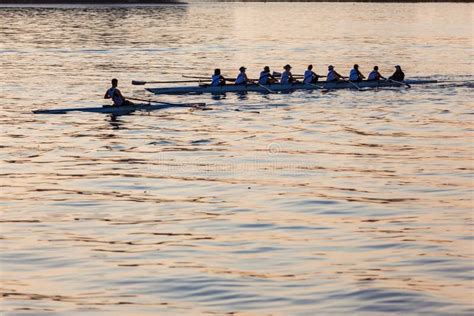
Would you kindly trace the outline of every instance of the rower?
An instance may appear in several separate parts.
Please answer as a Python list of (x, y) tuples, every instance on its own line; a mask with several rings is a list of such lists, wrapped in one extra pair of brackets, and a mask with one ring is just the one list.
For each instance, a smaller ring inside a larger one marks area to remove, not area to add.
[(386, 80), (386, 78), (382, 76), (381, 75), (378, 70), (379, 69), (378, 66), (374, 66), (373, 71), (372, 70), (368, 76), (367, 82), (368, 81), (378, 81), (382, 79)]
[(318, 82), (319, 78), (321, 78), (325, 76), (321, 76), (312, 71), (313, 67), (314, 66), (310, 64), (304, 74), (304, 78), (303, 82), (306, 84), (309, 84)]
[(397, 65), (395, 66), (396, 70), (393, 75), (389, 77), (389, 80), (398, 81), (403, 81), (405, 77), (405, 75), (400, 66), (401, 65)]
[(240, 72), (235, 80), (235, 85), (243, 85), (248, 83), (249, 81), (245, 71), (246, 71), (246, 68), (242, 66), (239, 69)]
[(216, 69), (214, 70), (214, 74), (211, 78), (211, 86), (222, 86), (226, 84), (226, 79), (221, 75), (221, 71), (220, 69)]
[(270, 73), (270, 69), (269, 66), (265, 66), (263, 71), (261, 72), (259, 77), (258, 84), (263, 85), (272, 84), (277, 82), (277, 79)]
[(336, 72), (333, 65), (329, 65), (328, 67), (327, 82), (333, 82), (337, 81), (346, 78)]
[(287, 84), (296, 83), (297, 81), (293, 76), (290, 70), (291, 70), (292, 67), (288, 64), (283, 67), (284, 70), (282, 74), (281, 73), (280, 83), (283, 84)]
[(349, 81), (352, 81), (359, 82), (366, 78), (365, 77), (359, 70), (359, 65), (357, 64), (355, 64), (350, 72), (349, 79)]
[(112, 99), (113, 103), (114, 103), (113, 106), (124, 106), (133, 105), (133, 103), (125, 99), (120, 90), (117, 88), (118, 84), (118, 80), (114, 78), (114, 79), (111, 80), (112, 87), (107, 90), (104, 96), (104, 99)]

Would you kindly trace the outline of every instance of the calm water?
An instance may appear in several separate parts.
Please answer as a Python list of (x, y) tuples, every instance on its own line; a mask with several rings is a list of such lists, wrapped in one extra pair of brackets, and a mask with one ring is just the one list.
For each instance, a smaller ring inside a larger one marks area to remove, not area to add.
[(375, 63), (387, 75), (400, 63), (409, 77), (473, 81), (473, 4), (228, 4), (146, 7), (0, 8), (1, 184), (1, 309), (5, 315), (174, 315), (235, 313), (240, 315), (387, 314), (468, 315), (474, 313), (472, 204), (473, 168), (473, 83), (454, 83), (367, 91), (297, 92), (291, 94), (212, 97), (208, 96), (164, 96), (161, 101), (207, 101), (211, 111), (174, 109), (114, 118), (81, 112), (62, 116), (32, 115), (31, 109), (99, 105), (112, 77), (118, 77), (123, 94), (145, 97), (142, 87), (129, 85), (131, 80), (180, 80), (182, 74), (207, 74), (217, 65), (229, 76), (244, 64), (252, 78), (267, 63), (276, 70), (290, 62), (300, 74), (309, 62), (322, 74), (330, 62), (344, 75), (356, 61), (366, 74)]

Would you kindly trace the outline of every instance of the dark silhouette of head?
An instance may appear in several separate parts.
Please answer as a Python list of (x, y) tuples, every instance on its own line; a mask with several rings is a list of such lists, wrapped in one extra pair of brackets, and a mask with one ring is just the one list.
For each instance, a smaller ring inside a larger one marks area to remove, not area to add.
[(284, 66), (283, 69), (288, 70), (290, 70), (292, 68), (291, 65), (288, 64)]
[(359, 67), (359, 65), (358, 64), (354, 64), (354, 69), (358, 69)]
[(373, 70), (374, 69), (376, 71), (378, 71), (379, 67), (378, 69), (378, 66), (374, 66)]
[(214, 75), (220, 75), (221, 74), (221, 70), (219, 69), (215, 69), (214, 71)]
[(118, 85), (118, 80), (115, 78), (111, 80), (111, 83), (113, 87), (117, 87)]
[(243, 66), (239, 68), (239, 71), (244, 72), (245, 72), (246, 68)]
[(311, 64), (307, 66), (309, 67), (306, 69), (311, 70), (313, 69), (313, 65)]
[(269, 72), (270, 72), (270, 70), (269, 66), (265, 66), (264, 69), (264, 71)]
[(334, 66), (333, 65), (329, 65), (328, 68), (328, 70), (334, 70)]

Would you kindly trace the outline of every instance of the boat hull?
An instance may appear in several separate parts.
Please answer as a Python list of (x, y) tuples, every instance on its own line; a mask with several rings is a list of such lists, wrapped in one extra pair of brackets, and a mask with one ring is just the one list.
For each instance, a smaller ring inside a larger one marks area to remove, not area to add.
[(407, 80), (402, 83), (398, 83), (391, 81), (384, 81), (364, 81), (352, 83), (347, 81), (331, 82), (321, 82), (314, 84), (305, 84), (301, 83), (289, 84), (272, 84), (263, 86), (254, 84), (244, 85), (228, 85), (213, 87), (215, 86), (190, 86), (155, 88), (147, 88), (146, 90), (154, 94), (197, 94), (208, 93), (215, 94), (234, 93), (257, 92), (263, 93), (282, 92), (288, 92), (297, 90), (340, 89), (376, 88), (383, 87), (396, 87), (415, 84), (425, 84), (436, 83), (436, 80)]
[(190, 103), (180, 104), (167, 103), (163, 104), (136, 104), (132, 106), (111, 106), (105, 105), (101, 107), (75, 108), (52, 109), (38, 110), (33, 111), (34, 114), (65, 114), (71, 112), (77, 112), (98, 113), (102, 114), (123, 115), (132, 113), (136, 111), (151, 111), (158, 110), (175, 107), (195, 107), (204, 105), (199, 103)]

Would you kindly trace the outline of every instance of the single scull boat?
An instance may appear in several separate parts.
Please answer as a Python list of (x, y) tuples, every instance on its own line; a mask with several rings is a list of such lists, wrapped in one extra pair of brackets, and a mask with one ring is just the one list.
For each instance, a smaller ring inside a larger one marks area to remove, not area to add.
[(123, 115), (132, 113), (136, 111), (151, 111), (158, 110), (175, 107), (198, 108), (205, 106), (205, 103), (183, 103), (181, 104), (167, 103), (163, 103), (149, 104), (136, 104), (128, 106), (112, 106), (106, 105), (99, 107), (72, 108), (52, 109), (38, 110), (34, 110), (33, 113), (38, 114), (65, 114), (69, 112), (83, 112), (96, 113), (116, 115)]

